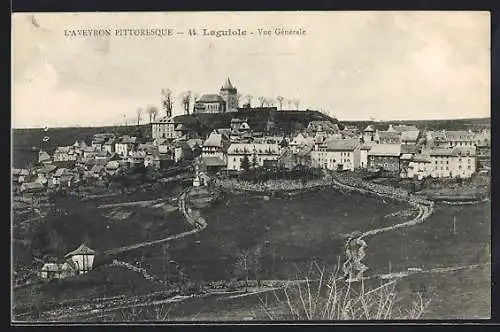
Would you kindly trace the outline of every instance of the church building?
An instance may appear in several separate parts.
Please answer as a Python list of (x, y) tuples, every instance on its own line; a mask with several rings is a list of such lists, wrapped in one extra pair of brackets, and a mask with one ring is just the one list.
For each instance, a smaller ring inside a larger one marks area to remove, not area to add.
[(218, 95), (216, 94), (207, 94), (203, 95), (200, 99), (196, 100), (194, 107), (194, 113), (223, 113), (227, 112), (236, 111), (238, 107), (238, 103), (237, 90), (232, 84), (229, 78), (221, 88)]

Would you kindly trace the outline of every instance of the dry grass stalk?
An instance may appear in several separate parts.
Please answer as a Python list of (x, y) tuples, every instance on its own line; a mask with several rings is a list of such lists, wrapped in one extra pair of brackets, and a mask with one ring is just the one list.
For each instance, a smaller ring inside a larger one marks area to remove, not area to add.
[(261, 308), (268, 319), (273, 320), (283, 319), (302, 320), (383, 320), (406, 319), (419, 319), (429, 306), (432, 298), (426, 298), (420, 293), (416, 293), (416, 299), (409, 305), (403, 303), (402, 298), (397, 296), (397, 280), (393, 280), (369, 289), (362, 277), (359, 281), (346, 282), (343, 278), (339, 276), (339, 264), (333, 273), (326, 273), (325, 268), (321, 268), (315, 263), (319, 275), (318, 279), (307, 275), (304, 282), (292, 283), (284, 288), (281, 296), (274, 290), (274, 305), (270, 305), (267, 298), (263, 299), (259, 297)]

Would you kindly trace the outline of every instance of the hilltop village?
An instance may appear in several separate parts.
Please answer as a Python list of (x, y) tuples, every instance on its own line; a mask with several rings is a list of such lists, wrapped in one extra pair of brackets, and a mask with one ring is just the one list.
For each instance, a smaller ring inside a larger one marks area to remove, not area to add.
[[(156, 189), (167, 183), (179, 181), (191, 187), (217, 186), (229, 190), (272, 191), (301, 189), (327, 183), (325, 175), (347, 179), (353, 177), (393, 186), (395, 190), (409, 190), (414, 193), (428, 188), (431, 195), (460, 183), (474, 192), (483, 184), (472, 181), (464, 182), (481, 173), (490, 173), (490, 131), (486, 129), (474, 132), (470, 130), (422, 130), (413, 125), (389, 124), (382, 126), (375, 122), (363, 127), (343, 125), (333, 118), (315, 119), (296, 123), (287, 130), (280, 130), (280, 123), (259, 123), (249, 119), (249, 115), (273, 112), (280, 114), (307, 112), (298, 110), (284, 110), (271, 106), (251, 107), (250, 102), (240, 107), (237, 90), (228, 78), (218, 94), (204, 94), (194, 102), (192, 117), (199, 115), (214, 117), (221, 115), (231, 115), (228, 127), (211, 128), (204, 137), (184, 120), (172, 116), (169, 99), (163, 101), (165, 115), (157, 119), (152, 118), (149, 125), (149, 136), (118, 135), (113, 132), (95, 133), (89, 141), (79, 140), (68, 146), (57, 146), (52, 154), (40, 149), (37, 162), (27, 168), (13, 169), (14, 209), (43, 217), (50, 204), (47, 197), (55, 195), (75, 195), (81, 199), (118, 192), (126, 194), (131, 191)], [(58, 264), (46, 263), (42, 269), (42, 277), (50, 279), (56, 273), (61, 277), (72, 271), (91, 269), (93, 260), (82, 259), (95, 253), (83, 243), (79, 248), (65, 256), (78, 258)], [(462, 199), (467, 193), (462, 185), (460, 192)], [(450, 198), (449, 190), (440, 194)], [(74, 268), (75, 262), (80, 262), (78, 268)]]
[(314, 120), (303, 124), (303, 128), (287, 133), (252, 128), (246, 116), (250, 112), (278, 111), (276, 107), (252, 107), (248, 104), (240, 108), (238, 104), (237, 90), (228, 79), (217, 94), (207, 94), (195, 101), (192, 114), (233, 114), (229, 128), (214, 128), (204, 137), (193, 131), (184, 123), (179, 122), (166, 111), (167, 115), (151, 122), (151, 137), (118, 136), (114, 133), (97, 133), (88, 141), (77, 141), (71, 146), (58, 146), (51, 156), (41, 149), (37, 164), (31, 169), (13, 169), (13, 180), (19, 193), (38, 192), (71, 188), (83, 182), (99, 181), (109, 176), (115, 176), (128, 169), (141, 168), (156, 170), (167, 170), (182, 166), (196, 166), (198, 172), (192, 180), (198, 183), (202, 174), (235, 173), (253, 168), (274, 167), (291, 169), (298, 166), (302, 166), (330, 171), (353, 171), (363, 169), (378, 174), (382, 173), (395, 177), (420, 180), (428, 178), (447, 179), (466, 179), (481, 171), (487, 172), (490, 167), (490, 129), (474, 132), (470, 130), (452, 131), (445, 130), (433, 131), (422, 130), (412, 125), (388, 125), (383, 129), (375, 123), (362, 128), (347, 126), (341, 129), (338, 123), (326, 120)]

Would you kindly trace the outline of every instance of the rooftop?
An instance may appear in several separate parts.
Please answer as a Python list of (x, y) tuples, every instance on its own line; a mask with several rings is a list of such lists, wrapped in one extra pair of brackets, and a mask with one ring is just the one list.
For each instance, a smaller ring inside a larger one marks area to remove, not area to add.
[(219, 95), (215, 94), (204, 94), (206, 95), (202, 95), (202, 97), (195, 102), (198, 102), (205, 103), (224, 102), (224, 100)]
[(417, 131), (405, 131), (401, 133), (401, 140), (404, 141), (417, 141), (419, 134), (419, 130), (415, 130)]
[(232, 84), (229, 78), (228, 77), (225, 83), (222, 87), (221, 90), (234, 90), (235, 88)]
[(202, 159), (203, 163), (207, 166), (226, 166), (226, 164), (221, 158), (217, 157), (203, 157)]
[(326, 146), (327, 150), (332, 151), (353, 151), (360, 146), (360, 144), (359, 140), (355, 139), (332, 139), (330, 140), (329, 140), (324, 143)]
[(68, 257), (76, 255), (93, 255), (96, 253), (95, 251), (91, 249), (83, 243), (76, 249), (66, 254), (65, 257)]
[(203, 144), (203, 146), (210, 147), (223, 147), (223, 139), (222, 134), (219, 133), (215, 131), (213, 131), (205, 141)]
[(429, 155), (421, 154), (417, 154), (413, 156), (412, 161), (416, 162), (420, 162), (429, 163), (431, 162), (430, 156)]
[(373, 156), (395, 156), (399, 157), (401, 153), (401, 145), (399, 144), (377, 144), (372, 147), (372, 148), (368, 153), (368, 155)]

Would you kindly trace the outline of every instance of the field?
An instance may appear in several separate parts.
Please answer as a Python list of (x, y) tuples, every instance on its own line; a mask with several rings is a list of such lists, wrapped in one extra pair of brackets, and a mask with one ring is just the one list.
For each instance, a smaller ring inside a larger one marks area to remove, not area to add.
[[(304, 195), (298, 199), (272, 198), (268, 201), (259, 196), (227, 195), (218, 203), (201, 211), (210, 226), (199, 234), (169, 243), (166, 252), (160, 245), (123, 253), (119, 259), (129, 262), (144, 260), (148, 272), (154, 275), (173, 277), (174, 268), (164, 261), (175, 261), (189, 280), (195, 282), (226, 280), (236, 277), (234, 263), (240, 251), (260, 247), (262, 251), (262, 279), (294, 279), (304, 274), (313, 260), (321, 266), (333, 267), (342, 253), (346, 234), (359, 230), (367, 230), (397, 223), (409, 217), (390, 217), (392, 213), (409, 208), (406, 204), (382, 201), (356, 194), (340, 194), (332, 189)], [(367, 245), (365, 263), (369, 268), (368, 275), (388, 272), (390, 261), (392, 272), (403, 271), (412, 266), (424, 269), (489, 263), (490, 212), (488, 203), (474, 206), (459, 207), (437, 206), (436, 211), (423, 224), (366, 238)], [(399, 286), (404, 297), (411, 293), (412, 289), (425, 287), (426, 293), (433, 296), (433, 301), (426, 318), (460, 318), (487, 317), (489, 313), (489, 267), (485, 268), (432, 274), (415, 275), (402, 279)], [(258, 296), (230, 299), (215, 295), (204, 298), (188, 299), (173, 306), (169, 320), (209, 319), (228, 320), (261, 315)], [(145, 215), (141, 208), (134, 208), (141, 218), (126, 220), (123, 229), (114, 233), (98, 227), (91, 235), (100, 240), (93, 242), (98, 250), (147, 239), (146, 233), (140, 231)], [(168, 233), (183, 231), (184, 224), (181, 216), (171, 211), (171, 218), (155, 218), (150, 215), (155, 239)], [(111, 282), (106, 289), (97, 281), (87, 287), (80, 287), (81, 298), (110, 296), (126, 286), (119, 282)], [(133, 284), (137, 284), (136, 289), (129, 287), (126, 294), (136, 295), (159, 286), (150, 286), (136, 274)], [(89, 225), (107, 225), (112, 223), (87, 211), (84, 218), (76, 224)], [(52, 285), (51, 291), (45, 290), (47, 301), (69, 296), (72, 291), (57, 292)], [(72, 236), (76, 238), (86, 226), (77, 226)], [(94, 271), (102, 279), (109, 271)], [(453, 233), (453, 217), (455, 217), (455, 233)], [(175, 224), (180, 228), (168, 228)]]
[[(375, 228), (396, 223), (396, 219), (383, 217), (407, 206), (404, 204), (385, 204), (375, 199), (356, 195), (345, 195), (332, 190), (319, 193), (306, 194), (301, 198), (288, 199), (282, 198), (272, 198), (269, 202), (260, 197), (240, 195), (236, 196), (228, 195), (216, 205), (201, 211), (209, 227), (197, 235), (170, 244), (169, 251), (170, 258), (179, 263), (193, 280), (215, 280), (235, 278), (234, 264), (239, 252), (261, 248), (262, 278), (272, 279), (295, 278), (297, 271), (307, 266), (314, 260), (321, 264), (335, 264), (342, 252), (346, 234), (361, 229)], [(150, 247), (152, 260), (161, 256), (161, 249)], [(364, 206), (362, 210), (356, 207)]]

